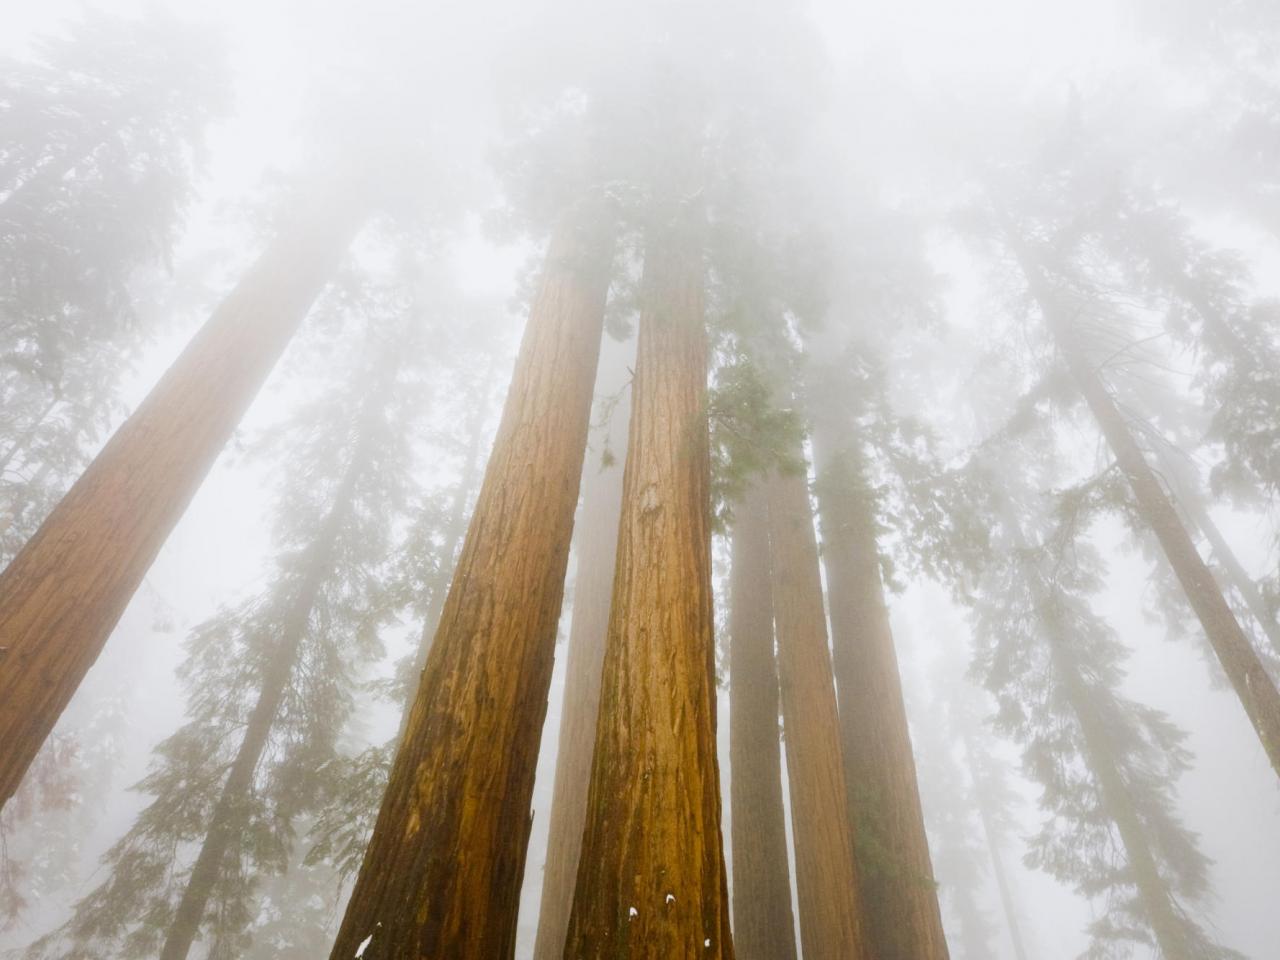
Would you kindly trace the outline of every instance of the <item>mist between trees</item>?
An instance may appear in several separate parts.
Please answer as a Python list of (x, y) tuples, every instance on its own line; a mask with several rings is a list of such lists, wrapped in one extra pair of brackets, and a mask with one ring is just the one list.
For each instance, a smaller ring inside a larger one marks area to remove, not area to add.
[(17, 5), (0, 43), (0, 956), (17, 960), (694, 960), (1275, 960), (1280, 940), (1280, 8), (1262, 0), (904, 3), (484, 0), (469, 4), (119, 3)]

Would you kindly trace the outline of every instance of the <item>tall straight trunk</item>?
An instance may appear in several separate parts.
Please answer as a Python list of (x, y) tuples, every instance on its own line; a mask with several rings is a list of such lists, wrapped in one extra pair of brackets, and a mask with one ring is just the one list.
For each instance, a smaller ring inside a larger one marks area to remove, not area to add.
[(640, 325), (618, 548), (585, 829), (564, 959), (733, 960), (725, 870), (721, 841), (719, 779), (716, 749), (714, 650), (710, 549), (710, 463), (706, 405), (707, 345), (703, 307), (704, 268), (700, 251), (687, 239), (665, 234), (650, 237), (645, 261)]
[(211, 465), (340, 260), (363, 219), (362, 207), (326, 196), (314, 202), (269, 247), (135, 411), (119, 429), (0, 577), (0, 804), (7, 800), (101, 649), (172, 528), (180, 518)]
[(394, 379), (395, 353), (385, 354), (375, 390), (365, 396), (355, 419), (356, 436), (347, 465), (329, 507), (308, 550), (307, 561), (281, 625), (275, 647), (263, 673), (261, 689), (244, 729), (244, 734), (210, 819), (209, 826), (166, 936), (159, 960), (186, 960), (198, 933), (210, 896), (223, 870), (227, 851), (245, 825), (244, 812), (256, 770), (297, 665), (311, 617), (325, 580), (334, 572), (337, 540), (352, 510), (357, 487), (365, 471), (376, 418), (387, 398), (386, 391)]
[(851, 818), (861, 832), (855, 839), (873, 956), (881, 960), (945, 960), (949, 956), (933, 872), (899, 670), (880, 569), (875, 517), (857, 449), (840, 435), (836, 426), (817, 416), (813, 441), (818, 477), (817, 487), (832, 630), (833, 659), (840, 711), (839, 724)]
[(802, 948), (806, 960), (852, 960), (873, 957), (854, 851), (854, 826), (850, 819), (836, 697), (828, 640), (818, 551), (806, 475), (789, 473), (772, 476), (767, 485), (773, 595), (778, 643), (778, 663), (795, 852), (797, 891)]
[[(601, 678), (612, 591), (622, 497), (622, 468), (587, 462), (583, 500), (576, 528), (579, 544), (565, 682), (542, 893), (533, 960), (559, 960), (563, 955), (587, 809), (587, 799), (600, 695)], [(619, 411), (629, 411), (629, 404), (619, 403)], [(621, 372), (606, 382), (621, 380)]]
[(732, 896), (735, 949), (739, 960), (795, 960), (795, 932), (781, 775), (778, 678), (774, 647), (774, 630), (767, 500), (763, 488), (754, 485), (734, 511), (729, 627), (730, 649), (730, 780), (731, 788)]
[(1260, 626), (1276, 654), (1280, 656), (1280, 624), (1265, 602), (1255, 582), (1249, 575), (1210, 515), (1202, 499), (1194, 491), (1178, 496), (1178, 503), (1190, 520), (1200, 531), (1210, 546), (1212, 556), (1225, 574), (1229, 583), (1238, 592), (1250, 614)]
[(519, 895), (531, 822), (530, 805), (540, 733), (545, 710), (602, 329), (610, 256), (598, 229), (586, 218), (566, 220), (552, 238), (481, 491), (367, 851), (332, 952), (333, 960), (349, 960), (359, 949), (364, 960), (438, 957), (496, 960), (513, 956)]
[(1073, 326), (1032, 255), (1018, 247), (1023, 269), (1057, 346), (1132, 491), (1140, 515), (1156, 537), (1261, 742), (1275, 772), (1280, 776), (1280, 694), (1183, 524), (1172, 501), (1149, 464), (1121, 412), (1075, 334)]
[(1109, 733), (1090, 704), (1080, 668), (1062, 636), (1056, 633), (1054, 625), (1049, 624), (1054, 659), (1066, 698), (1081, 727), (1089, 767), (1098, 779), (1104, 811), (1114, 823), (1121, 839), (1134, 883), (1163, 960), (1195, 960), (1196, 955), (1187, 942), (1180, 910), (1167, 883), (1159, 871), (1145, 827), (1116, 759)]
[(991, 812), (992, 801), (984, 788), (976, 767), (973, 741), (970, 733), (966, 730), (963, 735), (966, 756), (968, 760), (971, 779), (975, 787), (976, 803), (1006, 926), (1016, 960), (1029, 960), (1023, 940), (1012, 891), (1008, 878), (1001, 849), (999, 834)]
[[(1086, 765), (1097, 779), (1104, 813), (1115, 825), (1125, 851), (1126, 859), (1145, 914), (1164, 960), (1195, 960), (1186, 940), (1181, 911), (1158, 868), (1143, 821), (1131, 794), (1112, 744), (1111, 736), (1090, 699), (1081, 666), (1072, 649), (1069, 637), (1049, 613), (1053, 608), (1052, 599), (1041, 590), (1036, 598), (1036, 605), (1049, 647), (1056, 678), (1068, 705), (1080, 726)], [(1004, 521), (1011, 531), (1017, 548), (1025, 550), (1028, 545), (1018, 520), (1006, 503)]]

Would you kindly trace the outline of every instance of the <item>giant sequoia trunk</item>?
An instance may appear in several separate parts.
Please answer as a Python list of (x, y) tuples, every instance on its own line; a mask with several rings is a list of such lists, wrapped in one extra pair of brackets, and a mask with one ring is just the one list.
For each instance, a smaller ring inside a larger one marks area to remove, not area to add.
[(337, 960), (349, 960), (359, 949), (364, 960), (431, 958), (497, 960), (513, 957), (519, 894), (531, 821), (530, 804), (541, 728), (545, 710), (602, 329), (609, 270), (608, 245), (585, 219), (567, 221), (552, 238), (492, 454), (434, 642), (431, 647), (367, 852), (331, 955)]
[(730, 655), (730, 768), (734, 943), (738, 960), (795, 960), (795, 933), (781, 777), (778, 676), (774, 648), (774, 632), (767, 502), (762, 487), (751, 488), (734, 511), (729, 629)]
[(1019, 245), (1018, 249), (1023, 269), (1057, 346), (1132, 491), (1140, 515), (1156, 537), (1186, 595), (1269, 758), (1275, 772), (1280, 776), (1280, 693), (1266, 671), (1211, 572), (1182, 523), (1173, 502), (1146, 459), (1122, 413), (1078, 339), (1072, 321), (1031, 254)]
[(122, 426), (0, 577), (0, 803), (7, 800), (96, 657), (175, 523), (179, 519), (218, 454), (339, 261), (363, 218), (360, 206), (323, 197), (282, 233), (221, 305), (130, 418)]
[(699, 249), (670, 235), (651, 238), (647, 251), (621, 522), (585, 830), (564, 957), (568, 960), (695, 960), (729, 960), (733, 957), (721, 836), (719, 786), (715, 733), (715, 691), (710, 548), (710, 466), (706, 411), (707, 345), (703, 314), (704, 272)]
[(795, 854), (802, 951), (809, 960), (849, 960), (872, 957), (854, 853), (854, 827), (850, 818), (835, 689), (829, 651), (818, 550), (805, 475), (781, 474), (771, 478), (767, 485), (773, 595), (778, 643), (778, 662)]
[[(587, 809), (587, 799), (601, 685), (601, 675), (612, 592), (622, 494), (622, 468), (587, 463), (583, 501), (576, 529), (579, 544), (561, 721), (534, 960), (559, 960), (563, 955)], [(602, 370), (601, 381), (625, 390), (621, 372), (613, 377)], [(625, 417), (630, 405), (623, 402), (615, 410)]]
[(873, 507), (856, 450), (842, 442), (832, 425), (817, 417), (814, 446), (819, 478), (818, 493), (833, 642), (833, 660), (840, 707), (839, 726), (851, 814), (861, 833), (855, 838), (872, 953), (879, 960), (946, 960), (948, 953), (934, 879), (896, 653), (882, 584)]

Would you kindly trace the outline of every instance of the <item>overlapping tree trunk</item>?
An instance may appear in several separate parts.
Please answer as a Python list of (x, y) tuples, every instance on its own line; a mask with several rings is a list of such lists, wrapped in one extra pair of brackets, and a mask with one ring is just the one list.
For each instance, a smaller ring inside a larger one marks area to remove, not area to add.
[[(622, 493), (622, 468), (589, 461), (585, 470), (583, 501), (576, 527), (579, 546), (563, 700), (542, 893), (533, 960), (560, 960), (563, 954), (587, 810), (587, 799), (600, 695), (601, 676), (611, 600)], [(600, 374), (607, 387), (628, 390), (620, 371), (612, 377), (607, 369)], [(625, 424), (630, 405), (620, 401), (613, 412)]]
[(100, 651), (153, 560), (243, 414), (336, 267), (364, 217), (364, 207), (346, 198), (326, 196), (313, 200), (275, 240), (92, 463), (0, 577), (0, 803), (7, 800)]
[(719, 782), (715, 734), (715, 690), (710, 548), (710, 463), (706, 404), (707, 344), (703, 313), (704, 267), (695, 241), (663, 232), (650, 236), (645, 261), (638, 347), (618, 549), (585, 830), (564, 957), (568, 960), (731, 960), (733, 953), (720, 826)]
[(729, 627), (730, 659), (730, 781), (731, 787), (732, 897), (735, 949), (739, 960), (795, 960), (795, 930), (781, 776), (778, 675), (774, 647), (774, 626), (767, 502), (763, 489), (755, 485), (734, 509)]
[(828, 641), (817, 543), (805, 474), (786, 473), (771, 477), (767, 486), (773, 596), (778, 642), (778, 662), (795, 851), (798, 906), (803, 955), (812, 960), (855, 960), (872, 956), (854, 849), (854, 826), (848, 814), (845, 773), (839, 734), (840, 725)]
[(531, 821), (530, 802), (589, 420), (609, 274), (609, 247), (591, 219), (568, 219), (552, 238), (495, 443), (453, 581), (393, 767), (378, 819), (332, 952), (334, 960), (403, 960), (408, 957), (492, 960), (513, 957), (518, 903)]
[(949, 956), (934, 879), (897, 659), (882, 582), (873, 508), (858, 454), (827, 419), (819, 415), (815, 423), (814, 448), (819, 478), (817, 488), (833, 642), (833, 660), (840, 708), (839, 727), (852, 822), (862, 830), (856, 841), (868, 931), (876, 960), (945, 960)]

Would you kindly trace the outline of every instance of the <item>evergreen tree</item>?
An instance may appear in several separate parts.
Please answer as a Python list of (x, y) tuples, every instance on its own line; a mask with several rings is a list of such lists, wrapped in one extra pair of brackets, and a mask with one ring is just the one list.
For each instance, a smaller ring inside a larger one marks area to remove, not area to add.
[(109, 878), (79, 903), (68, 924), (33, 947), (32, 956), (100, 957), (106, 954), (186, 957), (197, 938), (207, 941), (209, 957), (239, 957), (247, 948), (259, 879), (285, 871), (291, 861), (296, 821), (314, 807), (344, 723), (351, 712), (361, 665), (379, 652), (379, 631), (393, 613), (392, 602), (379, 587), (398, 513), (404, 508), (411, 458), (412, 423), (419, 409), (412, 345), (423, 334), (413, 313), (412, 324), (389, 318), (411, 310), (403, 295), (393, 289), (334, 295), (332, 307), (356, 317), (365, 342), (340, 389), (327, 391), (265, 437), (260, 447), (286, 465), (279, 497), (275, 570), (263, 592), (222, 611), (193, 630), (181, 676), (188, 691), (188, 723), (156, 748), (157, 759), (138, 789), (155, 797), (128, 833), (104, 856)]

